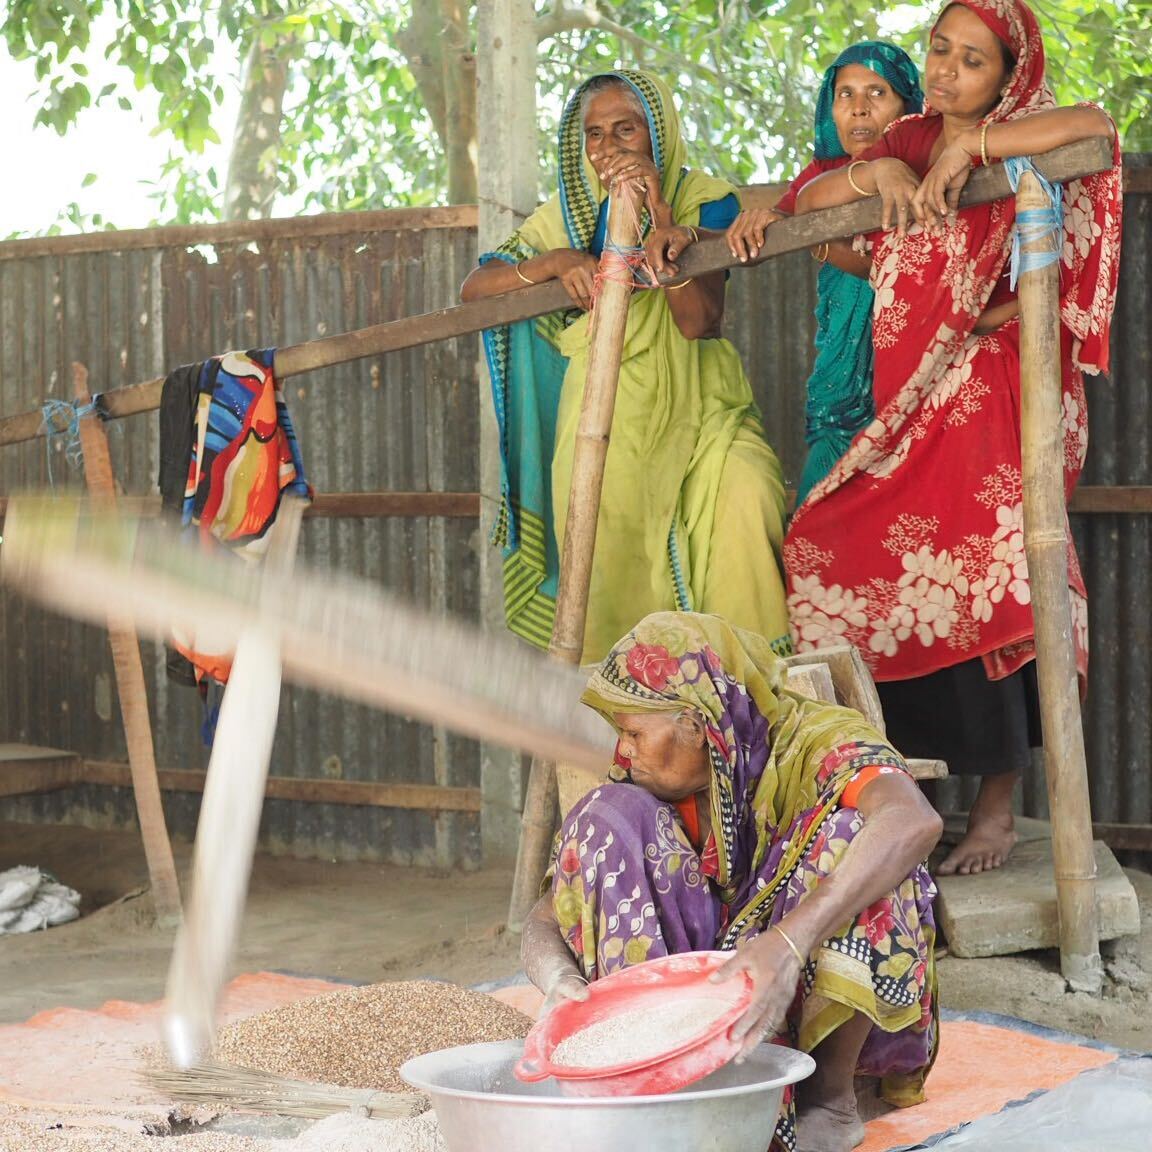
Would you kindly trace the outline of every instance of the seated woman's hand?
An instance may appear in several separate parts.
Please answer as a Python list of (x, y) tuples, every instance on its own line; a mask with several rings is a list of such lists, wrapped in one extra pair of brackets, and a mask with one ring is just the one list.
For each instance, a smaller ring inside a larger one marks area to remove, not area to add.
[(912, 202), (921, 183), (915, 172), (901, 160), (885, 157), (869, 162), (869, 168), (876, 186), (876, 192), (882, 197), (882, 228), (886, 230), (895, 227), (899, 235), (904, 235), (914, 213)]
[(540, 1019), (546, 1015), (561, 1003), (568, 1001), (582, 1002), (588, 999), (587, 981), (574, 970), (570, 972), (560, 972), (551, 979), (539, 1012)]
[(637, 208), (647, 202), (654, 215), (658, 215), (658, 209), (664, 205), (659, 172), (652, 158), (642, 152), (602, 146), (601, 150), (590, 152), (589, 158), (602, 183), (611, 190), (630, 193)]
[(949, 217), (955, 217), (961, 191), (968, 180), (973, 158), (959, 143), (952, 143), (944, 148), (924, 178), (912, 199), (912, 209), (916, 218), (930, 231), (935, 231), (944, 225)]
[(746, 971), (752, 979), (752, 998), (746, 1013), (731, 1027), (732, 1038), (743, 1043), (736, 1060), (743, 1060), (759, 1043), (771, 1038), (780, 1031), (797, 991), (802, 972), (800, 961), (778, 932), (769, 929), (750, 941), (740, 944), (734, 956), (710, 978), (715, 983), (736, 977)]
[(552, 250), (548, 255), (549, 263), (549, 278), (558, 279), (562, 282), (571, 300), (580, 308), (586, 311), (590, 309), (592, 303), (595, 277), (599, 264), (598, 260), (589, 253), (578, 249), (564, 248)]
[(648, 262), (658, 275), (675, 275), (679, 270), (676, 261), (686, 248), (696, 241), (697, 237), (692, 228), (684, 225), (674, 224), (670, 226), (653, 228), (645, 242), (645, 252)]
[(785, 217), (771, 209), (751, 209), (741, 211), (727, 230), (726, 235), (732, 256), (745, 264), (749, 259), (755, 260), (764, 244), (766, 232), (769, 225)]

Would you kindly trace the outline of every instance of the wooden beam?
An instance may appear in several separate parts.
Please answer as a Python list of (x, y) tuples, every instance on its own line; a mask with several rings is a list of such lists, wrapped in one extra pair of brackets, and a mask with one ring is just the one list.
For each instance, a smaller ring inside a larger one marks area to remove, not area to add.
[[(427, 517), (478, 518), (480, 510), (480, 494), (476, 492), (361, 492), (357, 493), (317, 493), (313, 503), (305, 512), (305, 518), (423, 518)], [(1111, 514), (1140, 515), (1152, 513), (1152, 486), (1080, 486), (1073, 494), (1068, 510), (1075, 515)], [(154, 516), (159, 514), (160, 501), (158, 496), (125, 498), (125, 504), (137, 515)], [(795, 489), (786, 489), (786, 500), (790, 511), (795, 506)], [(6, 512), (8, 497), (0, 495), (0, 524)]]
[(311, 216), (107, 231), (68, 236), (38, 237), (0, 242), (0, 261), (112, 251), (144, 250), (165, 247), (259, 243), (271, 243), (303, 237), (342, 236), (477, 227), (478, 208), (474, 205), (317, 214)]
[[(348, 806), (377, 807), (435, 811), (480, 812), (480, 790), (473, 788), (317, 778), (301, 778), (268, 776), (265, 795), (269, 799)], [(72, 782), (115, 787), (132, 787), (129, 767), (126, 763), (100, 760), (85, 760), (74, 769), (79, 778)], [(166, 792), (202, 793), (207, 773), (195, 770), (161, 769), (158, 773), (161, 789)]]
[(1152, 853), (1152, 824), (1135, 824), (1100, 822), (1094, 822), (1092, 826), (1094, 838), (1102, 841), (1114, 850), (1127, 850)]
[[(480, 495), (475, 492), (365, 492), (361, 493), (318, 493), (314, 501), (305, 512), (305, 518), (427, 518), (434, 517), (457, 518), (478, 518), (480, 508)], [(123, 502), (136, 516), (159, 516), (161, 498), (157, 496), (127, 497)], [(8, 498), (0, 495), (0, 523), (7, 509)]]
[[(559, 281), (551, 281), (485, 299), (276, 350), (275, 373), (282, 378), (367, 357), (466, 335), (559, 310), (568, 304), (567, 292)], [(880, 197), (875, 197), (779, 222), (770, 229), (758, 263), (775, 256), (812, 247), (821, 242), (879, 229), (881, 214)], [(1102, 137), (1071, 144), (1033, 158), (1039, 170), (1050, 180), (1061, 181), (1109, 168), (1112, 161), (1111, 143)], [(669, 283), (720, 270), (753, 266), (733, 262), (724, 236), (717, 236), (690, 247), (680, 260), (680, 272)], [(155, 379), (102, 394), (102, 401), (109, 416), (122, 417), (159, 407), (162, 380)], [(961, 207), (1003, 198), (1011, 193), (1002, 163), (974, 170), (961, 196)], [(0, 446), (41, 436), (42, 414), (34, 411), (0, 420)]]
[[(134, 796), (150, 881), (151, 897), (159, 925), (178, 923), (182, 912), (179, 885), (156, 776), (154, 746), (143, 667), (137, 634), (131, 622), (109, 615), (107, 623), (123, 729), (132, 772)], [(85, 479), (92, 506), (115, 517), (118, 508), (117, 493), (106, 429), (102, 420), (92, 411), (78, 419)], [(72, 365), (75, 400), (81, 408), (89, 404), (88, 369), (78, 361)]]
[[(34, 759), (0, 757), (0, 798), (25, 795), (41, 794), (73, 787), (81, 770), (81, 761), (75, 755), (61, 752), (57, 757), (39, 756)], [(124, 765), (126, 773), (129, 766)]]
[(1069, 511), (1074, 514), (1152, 514), (1152, 486), (1083, 486), (1074, 490), (1069, 506)]
[[(451, 206), (320, 214), (290, 218), (119, 230), (65, 236), (35, 237), (0, 242), (0, 261), (112, 251), (141, 250), (166, 247), (272, 242), (306, 237), (343, 236), (351, 234), (391, 233), (399, 231), (476, 228), (478, 213), (477, 205)], [(788, 187), (782, 183), (746, 185), (738, 189), (744, 207), (771, 207)], [(1125, 167), (1123, 174), (1124, 193), (1138, 195), (1152, 193), (1152, 168)]]
[[(475, 492), (362, 492), (358, 493), (317, 493), (314, 501), (305, 513), (305, 518), (477, 518), (480, 511), (480, 494)], [(1073, 494), (1068, 511), (1077, 515), (1112, 514), (1142, 515), (1152, 513), (1152, 486), (1080, 486)], [(159, 514), (160, 502), (158, 496), (129, 498), (134, 514), (152, 516)], [(795, 505), (795, 490), (787, 489), (786, 499), (790, 511)], [(0, 524), (6, 512), (8, 497), (0, 495)]]

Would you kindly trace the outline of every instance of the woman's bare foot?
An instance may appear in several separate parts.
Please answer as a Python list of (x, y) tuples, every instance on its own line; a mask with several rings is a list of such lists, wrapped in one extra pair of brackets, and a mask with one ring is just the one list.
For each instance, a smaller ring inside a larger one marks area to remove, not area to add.
[(965, 836), (934, 870), (941, 875), (969, 875), (1000, 868), (1008, 857), (1017, 840), (1012, 809), (1012, 799), (1018, 773), (1013, 772), (1000, 775), (983, 777), (978, 795), (970, 812)]
[(797, 1111), (797, 1139), (796, 1152), (849, 1152), (863, 1142), (865, 1130), (854, 1103), (850, 1107), (842, 1108), (829, 1105), (808, 1104)]
[(811, 1051), (817, 1065), (812, 1076), (797, 1086), (797, 1152), (850, 1152), (864, 1140), (864, 1127), (857, 1110), (855, 1087), (855, 1072), (863, 1045), (873, 1026), (870, 1018), (856, 1011)]

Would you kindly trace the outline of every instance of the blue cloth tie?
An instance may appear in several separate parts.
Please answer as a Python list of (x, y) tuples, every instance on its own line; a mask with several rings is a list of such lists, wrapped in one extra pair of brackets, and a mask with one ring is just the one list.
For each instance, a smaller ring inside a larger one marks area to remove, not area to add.
[(104, 416), (100, 403), (100, 396), (92, 396), (89, 402), (82, 404), (55, 399), (48, 400), (42, 406), (42, 423), (39, 430), (46, 438), (46, 455), (49, 484), (54, 487), (52, 467), (53, 441), (63, 436), (65, 458), (71, 467), (76, 468), (82, 463), (83, 455), (80, 438), (80, 419), (93, 414)]
[(1029, 156), (1008, 157), (1003, 161), (1013, 193), (1017, 191), (1022, 174), (1026, 171), (1032, 172), (1040, 184), (1048, 200), (1047, 207), (1017, 212), (1010, 266), (1010, 287), (1015, 290), (1019, 274), (1044, 268), (1058, 261), (1060, 256), (1059, 241), (1050, 248), (1038, 251), (1023, 251), (1023, 243), (1032, 244), (1060, 235), (1063, 225), (1062, 187), (1048, 181), (1036, 168)]

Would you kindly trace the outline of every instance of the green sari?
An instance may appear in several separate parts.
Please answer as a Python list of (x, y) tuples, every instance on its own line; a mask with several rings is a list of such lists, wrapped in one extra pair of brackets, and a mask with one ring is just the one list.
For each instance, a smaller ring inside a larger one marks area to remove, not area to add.
[[(780, 653), (791, 651), (780, 554), (785, 506), (781, 467), (764, 439), (760, 416), (735, 348), (725, 339), (689, 340), (680, 333), (661, 290), (636, 291), (630, 303), (612, 433), (606, 464), (585, 633), (584, 663), (600, 660), (619, 636), (652, 611), (677, 609), (713, 612), (766, 637)], [(494, 536), (504, 548), (505, 607), (509, 629), (541, 647), (550, 640), (559, 568), (559, 547), (568, 506), (575, 437), (589, 354), (590, 315), (573, 310), (484, 333), (501, 439), (503, 470), (502, 508)], [(591, 249), (605, 190), (585, 156), (580, 108), (583, 85), (571, 96), (560, 125), (559, 191), (488, 258), (516, 262), (558, 248)], [(684, 168), (685, 150), (671, 93), (662, 82), (644, 72), (615, 72), (642, 99), (665, 198), (679, 224), (699, 224), (701, 207), (735, 191), (725, 182)]]

